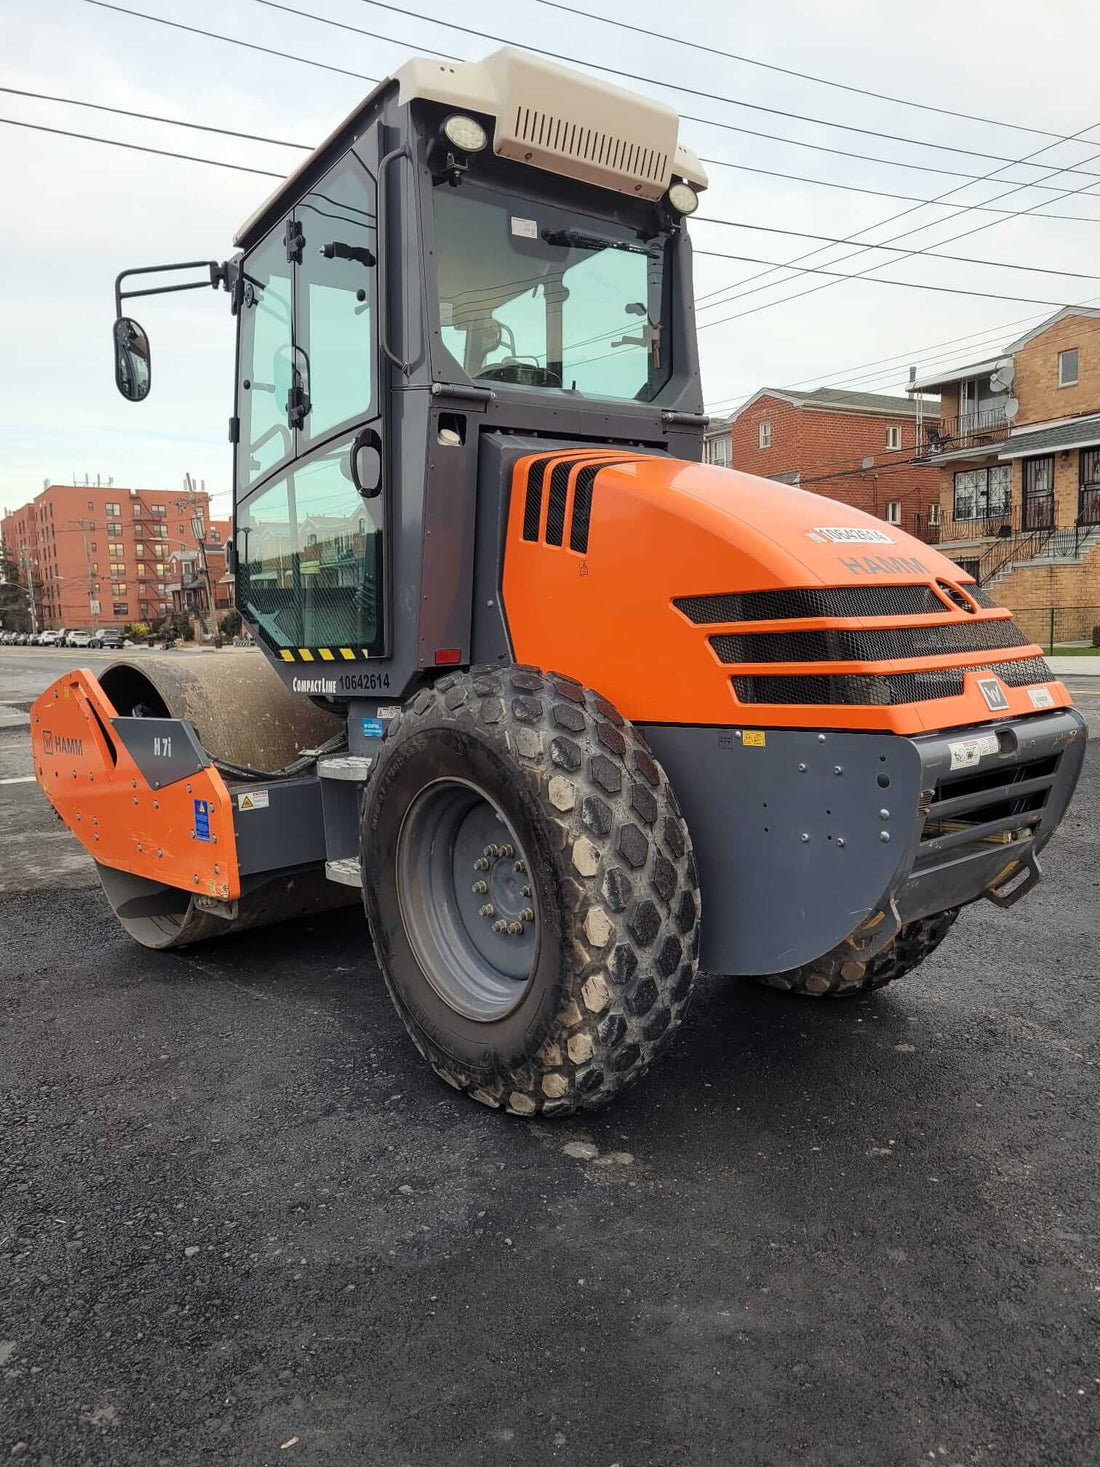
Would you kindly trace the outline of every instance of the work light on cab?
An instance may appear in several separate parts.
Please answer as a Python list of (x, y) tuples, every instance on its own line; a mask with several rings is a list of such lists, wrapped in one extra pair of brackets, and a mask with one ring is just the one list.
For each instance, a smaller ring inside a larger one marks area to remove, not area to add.
[(694, 189), (684, 182), (676, 182), (669, 188), (668, 195), (669, 204), (678, 214), (686, 216), (692, 214), (697, 210), (699, 203), (698, 195)]
[(442, 125), (442, 134), (453, 147), (465, 153), (476, 153), (484, 150), (488, 143), (488, 136), (484, 127), (474, 118), (461, 114), (452, 114), (446, 118)]

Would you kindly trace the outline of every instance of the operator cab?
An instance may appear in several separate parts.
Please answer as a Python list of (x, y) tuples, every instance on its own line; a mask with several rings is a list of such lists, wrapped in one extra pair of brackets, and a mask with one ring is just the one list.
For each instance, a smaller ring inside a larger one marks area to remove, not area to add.
[[(427, 667), (473, 660), (474, 540), (479, 518), (499, 514), (508, 440), (624, 447), (699, 459), (704, 424), (692, 317), (690, 251), (683, 225), (707, 179), (696, 158), (677, 143), (678, 118), (670, 109), (507, 48), (478, 63), (411, 62), (373, 92), (245, 224), (235, 240), (243, 252), (223, 267), (209, 266), (211, 284), (229, 288), (238, 322), (236, 401), (229, 434), (235, 445), (235, 561), (238, 609), (274, 662), (299, 690), (327, 697), (397, 696)], [(117, 381), (126, 397), (144, 397), (151, 373), (148, 340), (138, 324), (123, 317), (116, 325)], [(496, 488), (487, 482), (485, 448), (495, 444)]]

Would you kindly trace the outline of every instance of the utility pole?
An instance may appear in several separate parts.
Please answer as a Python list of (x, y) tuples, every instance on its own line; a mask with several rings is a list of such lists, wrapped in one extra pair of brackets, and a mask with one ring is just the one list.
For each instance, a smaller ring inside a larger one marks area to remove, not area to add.
[(89, 612), (97, 628), (99, 619), (99, 603), (96, 595), (94, 574), (93, 574), (88, 532), (95, 529), (95, 520), (70, 518), (70, 523), (80, 528), (84, 547), (88, 580)]
[(34, 595), (33, 577), (30, 567), (30, 551), (24, 547), (21, 553), (21, 562), (24, 574), (32, 621), (32, 634), (37, 635), (38, 630), (37, 613)]
[[(202, 584), (205, 588), (208, 609), (214, 632), (217, 631), (216, 611), (210, 577), (205, 543), (206, 527), (201, 512), (204, 507), (204, 497), (197, 492), (192, 476), (188, 472), (185, 476), (186, 496), (175, 499), (175, 506), (178, 514), (190, 511), (190, 525), (197, 544)], [(206, 618), (200, 614), (200, 619), (206, 631)]]

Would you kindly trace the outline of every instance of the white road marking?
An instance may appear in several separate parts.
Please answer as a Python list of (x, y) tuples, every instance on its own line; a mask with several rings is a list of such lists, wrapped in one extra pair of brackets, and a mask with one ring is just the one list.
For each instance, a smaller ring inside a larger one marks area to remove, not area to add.
[(34, 782), (36, 777), (33, 775), (28, 776), (0, 779), (0, 785), (7, 785)]

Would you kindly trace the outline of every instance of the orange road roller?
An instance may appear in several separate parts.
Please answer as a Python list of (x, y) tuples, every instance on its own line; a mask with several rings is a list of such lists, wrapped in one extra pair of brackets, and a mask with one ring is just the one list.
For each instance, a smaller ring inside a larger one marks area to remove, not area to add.
[(653, 1065), (683, 1020), (699, 966), (810, 997), (864, 994), (907, 972), (937, 946), (970, 902), (1014, 903), (1039, 879), (1038, 854), (1064, 815), (1084, 757), (1085, 725), (1040, 653), (967, 573), (893, 526), (799, 488), (700, 463), (704, 429), (686, 223), (708, 181), (669, 108), (508, 48), (474, 64), (414, 60), (378, 87), (242, 226), (232, 258), (123, 271), (116, 282), (115, 381), (126, 400), (140, 403), (152, 383), (149, 335), (125, 310), (131, 298), (201, 288), (227, 293), (237, 332), (233, 443), (235, 603), (260, 651), (144, 654), (58, 678), (31, 710), (35, 771), (47, 798), (97, 863), (105, 895), (128, 934), (151, 948), (168, 948), (362, 900), (383, 978), (413, 1042), (441, 1079), (487, 1105), (528, 1116), (602, 1105)]

